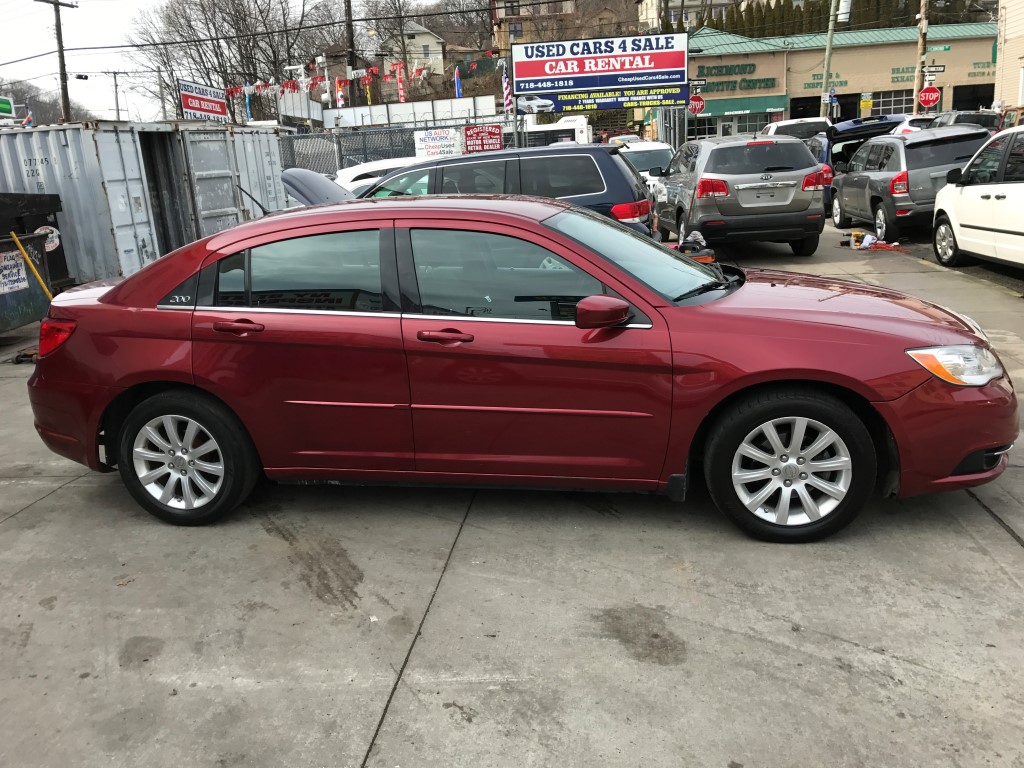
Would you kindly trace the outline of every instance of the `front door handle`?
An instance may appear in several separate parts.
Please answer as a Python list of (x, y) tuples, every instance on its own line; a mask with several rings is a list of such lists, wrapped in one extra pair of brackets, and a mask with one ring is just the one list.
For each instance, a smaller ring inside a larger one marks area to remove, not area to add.
[(995, 200), (1002, 200), (1006, 199), (1006, 195), (1004, 194), (999, 194), (995, 195)]
[(982, 200), (987, 200), (991, 199), (991, 195), (988, 194), (984, 194), (980, 196)]
[(214, 331), (227, 333), (231, 333), (237, 335), (243, 335), (247, 333), (255, 333), (263, 331), (265, 326), (247, 319), (241, 319), (236, 321), (215, 321), (212, 326)]
[(422, 330), (417, 332), (417, 339), (423, 341), (439, 343), (445, 345), (452, 345), (467, 342), (473, 342), (474, 336), (468, 333), (463, 333), (455, 329), (444, 329), (437, 331), (426, 331)]

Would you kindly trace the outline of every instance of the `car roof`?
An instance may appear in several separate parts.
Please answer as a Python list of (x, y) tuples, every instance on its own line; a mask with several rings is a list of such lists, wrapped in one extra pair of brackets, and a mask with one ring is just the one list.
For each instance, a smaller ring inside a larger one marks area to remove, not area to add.
[(641, 141), (626, 142), (620, 147), (618, 147), (619, 151), (627, 153), (638, 150), (667, 149), (675, 151), (672, 145), (662, 142), (639, 140)]
[(770, 126), (789, 125), (805, 123), (823, 122), (830, 123), (829, 118), (822, 116), (817, 117), (796, 118), (777, 121), (769, 124)]
[(920, 143), (924, 143), (938, 139), (949, 138), (959, 135), (968, 136), (976, 136), (980, 138), (988, 138), (991, 134), (987, 128), (970, 124), (961, 124), (932, 128), (926, 128), (916, 132), (895, 137), (903, 140), (908, 146)]
[(342, 177), (350, 175), (354, 175), (368, 171), (377, 170), (382, 168), (395, 167), (402, 165), (409, 165), (421, 161), (423, 158), (414, 157), (399, 157), (370, 161), (338, 169), (337, 176)]
[(510, 220), (541, 221), (572, 207), (571, 204), (548, 198), (519, 195), (427, 195), (363, 199), (353, 199), (345, 202), (289, 209), (241, 224), (216, 234), (209, 241), (210, 250), (219, 250), (233, 243), (270, 233), (319, 224), (365, 220), (386, 220), (390, 218), (461, 219), (467, 214), (485, 214), (489, 217)]

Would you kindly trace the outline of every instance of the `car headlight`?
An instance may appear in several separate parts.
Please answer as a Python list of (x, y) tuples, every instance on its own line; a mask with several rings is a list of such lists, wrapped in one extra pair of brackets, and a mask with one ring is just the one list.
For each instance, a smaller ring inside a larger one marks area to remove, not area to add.
[(956, 345), (907, 350), (907, 354), (919, 364), (938, 378), (956, 386), (982, 386), (1003, 375), (1003, 369), (996, 355), (988, 348), (971, 345)]

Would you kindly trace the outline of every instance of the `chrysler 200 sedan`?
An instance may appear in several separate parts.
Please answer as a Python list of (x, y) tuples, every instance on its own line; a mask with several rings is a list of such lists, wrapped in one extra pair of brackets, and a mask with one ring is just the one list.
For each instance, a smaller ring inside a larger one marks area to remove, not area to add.
[(1018, 430), (1015, 390), (981, 329), (969, 318), (901, 293), (849, 282), (774, 271), (700, 265), (598, 214), (542, 198), (399, 197), (288, 211), (238, 226), (175, 251), (125, 280), (86, 285), (56, 297), (40, 330), (40, 360), (28, 385), (38, 433), (53, 451), (100, 471), (118, 470), (133, 498), (159, 519), (188, 526), (214, 521), (244, 501), (261, 473), (274, 480), (408, 483), (658, 492), (679, 500), (700, 471), (717, 506), (747, 533), (776, 542), (824, 538), (849, 523), (875, 491), (903, 496), (975, 486), (1000, 475)]

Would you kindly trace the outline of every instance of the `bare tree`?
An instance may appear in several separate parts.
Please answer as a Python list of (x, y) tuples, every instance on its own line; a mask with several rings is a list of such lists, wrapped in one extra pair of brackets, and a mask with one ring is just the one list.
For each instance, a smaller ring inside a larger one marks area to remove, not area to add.
[[(24, 81), (0, 79), (0, 92), (11, 97), (16, 104), (22, 104), (27, 106), (20, 114), (31, 112), (35, 125), (55, 124), (61, 120), (62, 116), (59, 94), (56, 90), (52, 91), (45, 91), (41, 88), (31, 83)], [(90, 112), (79, 103), (72, 101), (71, 105), (73, 118), (77, 121), (97, 119), (97, 116)]]
[[(162, 86), (155, 80), (143, 89), (156, 99), (162, 94), (167, 104), (174, 104), (177, 79), (191, 80), (217, 86), (232, 86), (289, 79), (284, 66), (306, 63), (342, 38), (344, 29), (339, 13), (339, 3), (328, 0), (166, 0), (162, 5), (142, 11), (136, 18), (131, 42), (145, 45), (133, 56), (144, 68), (161, 71)], [(255, 98), (253, 117), (262, 118), (274, 115), (273, 98)], [(204, 40), (200, 42), (173, 42), (189, 40)]]
[(435, 0), (419, 7), (419, 13), (431, 15), (418, 18), (418, 22), (443, 38), (449, 44), (459, 45), (479, 50), (486, 50), (491, 47), (492, 24), (490, 10), (486, 3), (479, 0)]

